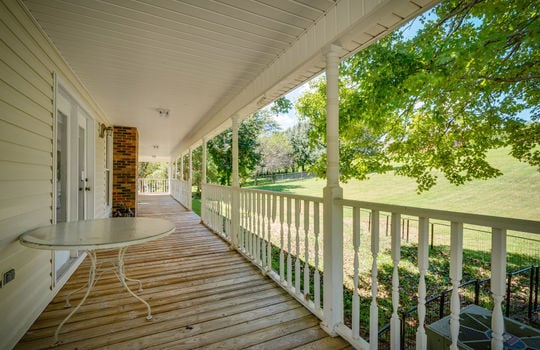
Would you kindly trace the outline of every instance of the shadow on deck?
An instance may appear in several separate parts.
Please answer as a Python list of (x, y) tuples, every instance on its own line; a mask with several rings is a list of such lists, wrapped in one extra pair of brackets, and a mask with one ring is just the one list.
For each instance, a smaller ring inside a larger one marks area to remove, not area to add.
[[(142, 280), (144, 291), (138, 294), (152, 305), (153, 320), (145, 320), (145, 306), (127, 294), (111, 271), (104, 273), (86, 302), (61, 330), (60, 343), (55, 349), (195, 349), (350, 349), (350, 345), (341, 338), (330, 338), (319, 326), (319, 320), (274, 283), (260, 274), (259, 270), (201, 224), (198, 216), (184, 208), (168, 195), (141, 196), (139, 198), (139, 216), (166, 218), (176, 224), (176, 231), (166, 238), (130, 247), (125, 258), (127, 276)], [(56, 327), (71, 309), (64, 308), (64, 294), (86, 283), (89, 263), (86, 259), (18, 344), (19, 349), (38, 349), (50, 347)], [(72, 296), (72, 305), (78, 301), (82, 293)], [(116, 254), (110, 250), (102, 254)]]

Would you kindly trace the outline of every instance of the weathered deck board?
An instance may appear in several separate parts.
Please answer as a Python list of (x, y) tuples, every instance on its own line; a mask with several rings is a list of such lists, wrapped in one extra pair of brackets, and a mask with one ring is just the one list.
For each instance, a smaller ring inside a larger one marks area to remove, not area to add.
[[(145, 307), (122, 288), (112, 272), (104, 272), (86, 302), (62, 329), (58, 349), (235, 349), (247, 348), (254, 349), (334, 349), (351, 348), (342, 338), (330, 338), (319, 326), (319, 320), (270, 280), (262, 276), (256, 268), (200, 223), (198, 216), (186, 210), (169, 196), (140, 196), (139, 216), (167, 218), (176, 224), (176, 231), (166, 238), (130, 247), (125, 257), (127, 276), (142, 280), (144, 291), (137, 293), (152, 306), (153, 320), (145, 320)], [(19, 343), (16, 349), (40, 349), (49, 348), (56, 327), (70, 310), (64, 307), (64, 295), (86, 283), (89, 264), (85, 261), (48, 306)], [(82, 292), (72, 295), (71, 302), (75, 306), (82, 296)], [(103, 251), (98, 256), (114, 257), (117, 251)]]

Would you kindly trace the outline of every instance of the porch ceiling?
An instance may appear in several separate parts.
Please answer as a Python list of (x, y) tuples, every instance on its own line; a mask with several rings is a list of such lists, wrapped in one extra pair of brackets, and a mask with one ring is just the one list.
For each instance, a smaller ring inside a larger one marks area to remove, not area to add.
[[(222, 123), (234, 113), (238, 113), (241, 118), (319, 73), (324, 66), (320, 49), (335, 41), (345, 48), (343, 56), (359, 50), (405, 21), (432, 6), (435, 0), (391, 0), (385, 1), (355, 0), (108, 0), (24, 0), (26, 5), (114, 125), (138, 127), (140, 138), (140, 160), (167, 160)], [(170, 115), (165, 118), (159, 117), (158, 108), (170, 109)], [(301, 43), (309, 54), (295, 53), (292, 59), (286, 55), (294, 50), (301, 52)]]

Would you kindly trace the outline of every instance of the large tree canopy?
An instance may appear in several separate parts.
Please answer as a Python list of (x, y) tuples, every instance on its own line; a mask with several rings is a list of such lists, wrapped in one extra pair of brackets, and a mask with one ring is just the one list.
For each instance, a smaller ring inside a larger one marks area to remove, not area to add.
[[(538, 1), (508, 0), (452, 0), (443, 2), (428, 14), (416, 20), (424, 25), (412, 38), (405, 29), (393, 33), (343, 62), (340, 67), (340, 163), (342, 180), (353, 178), (364, 179), (371, 173), (379, 173), (395, 169), (397, 174), (416, 178), (419, 191), (426, 190), (435, 185), (438, 173), (444, 175), (451, 183), (460, 184), (475, 178), (489, 178), (501, 174), (485, 160), (487, 151), (494, 148), (509, 147), (513, 156), (534, 166), (540, 166), (539, 140), (540, 136), (540, 9)], [(313, 144), (325, 139), (325, 81), (320, 79), (312, 83), (312, 89), (299, 98), (296, 107), (300, 115), (309, 118), (313, 126), (309, 137)], [(314, 167), (316, 174), (325, 175), (325, 159), (321, 157)]]

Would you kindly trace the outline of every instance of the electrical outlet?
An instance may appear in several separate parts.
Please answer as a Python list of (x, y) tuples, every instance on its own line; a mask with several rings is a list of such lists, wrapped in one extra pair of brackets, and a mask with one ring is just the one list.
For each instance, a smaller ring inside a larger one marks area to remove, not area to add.
[(8, 271), (3, 273), (2, 277), (1, 286), (4, 287), (5, 287), (5, 285), (15, 279), (15, 269), (13, 268)]

